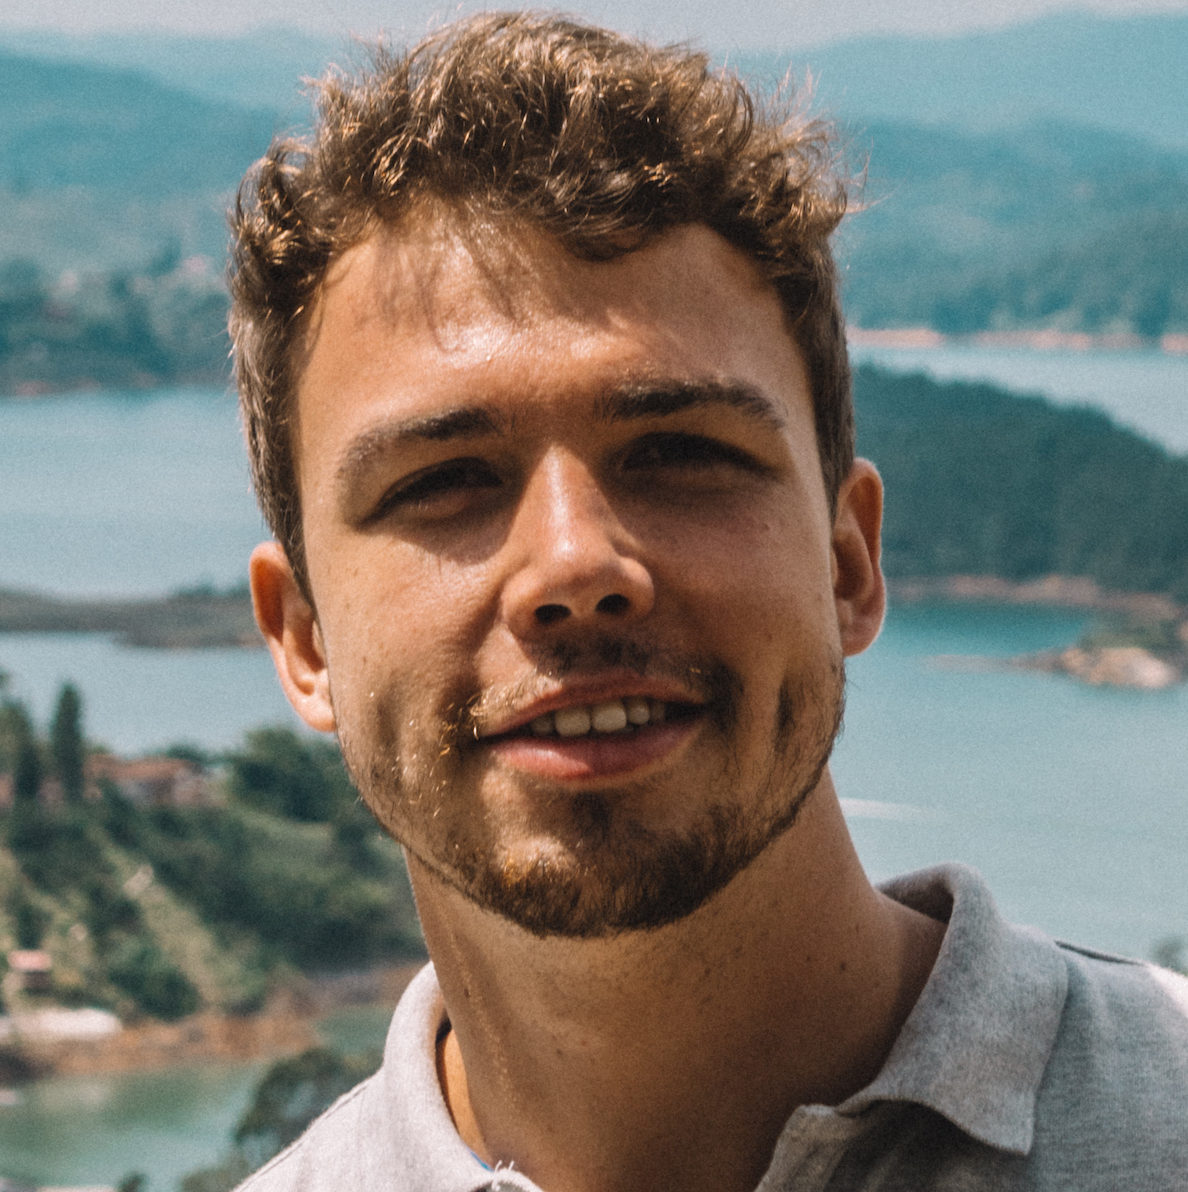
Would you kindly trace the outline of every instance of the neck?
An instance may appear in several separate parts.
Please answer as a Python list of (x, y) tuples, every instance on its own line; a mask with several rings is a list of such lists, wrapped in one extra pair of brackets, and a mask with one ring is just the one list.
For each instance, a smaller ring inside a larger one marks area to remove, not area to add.
[(801, 1103), (836, 1104), (873, 1079), (926, 979), (944, 928), (879, 895), (864, 877), (827, 778), (791, 830), (703, 908), (671, 927), (590, 941), (540, 939), (478, 909), (409, 861), (418, 903), (452, 1027), (438, 1060), (445, 1095), (463, 1140), (489, 1162), (513, 1163), (549, 1192), (651, 1188), (738, 1190), (755, 1187), (788, 1115)]

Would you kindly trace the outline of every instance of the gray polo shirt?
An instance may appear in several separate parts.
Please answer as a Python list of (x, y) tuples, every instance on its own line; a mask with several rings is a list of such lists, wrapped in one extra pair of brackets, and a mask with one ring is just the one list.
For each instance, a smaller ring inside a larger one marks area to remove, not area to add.
[[(901, 878), (883, 888), (897, 900), (950, 923), (933, 972), (879, 1075), (870, 1085), (836, 1107), (799, 1107), (786, 1123), (758, 1192), (846, 1190), (979, 1192), (984, 1189), (1102, 1192), (1188, 1189), (1188, 980), (1151, 966), (1076, 949), (1003, 921), (978, 874), (953, 865)], [(540, 1191), (518, 1171), (485, 1169), (457, 1136), (440, 1092), (435, 1069), (435, 1043), (445, 1012), (431, 965), (412, 982), (395, 1012), (380, 1071), (339, 1100), (299, 1140), (241, 1186), (243, 1192), (470, 1192), (480, 1189)]]

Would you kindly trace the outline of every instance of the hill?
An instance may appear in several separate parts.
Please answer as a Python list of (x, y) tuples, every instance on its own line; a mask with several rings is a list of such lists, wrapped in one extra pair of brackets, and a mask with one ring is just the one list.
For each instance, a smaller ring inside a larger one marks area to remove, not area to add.
[[(1183, 79), (1188, 53), (1188, 14), (1176, 13), (1102, 16), (1080, 11), (1065, 11), (1006, 27), (953, 36), (872, 35), (804, 47), (779, 27), (768, 31), (773, 49), (712, 54), (756, 78), (778, 81), (790, 68), (795, 79), (811, 70), (821, 105), (861, 124), (872, 119), (986, 131), (1051, 119), (1091, 125), (1177, 148), (1188, 149), (1188, 108)], [(296, 88), (301, 76), (318, 76), (328, 63), (357, 56), (348, 39), (317, 36), (274, 26), (231, 36), (198, 36), (160, 32), (64, 34), (13, 30), (0, 30), (0, 47), (35, 57), (137, 70), (211, 100), (284, 111), (286, 122), (304, 118), (307, 110)]]
[(852, 134), (850, 156), (866, 174), (857, 212), (842, 226), (840, 255), (847, 266), (847, 310), (852, 321), (867, 327), (927, 325), (948, 333), (1030, 328), (1156, 336), (1188, 329), (1188, 154), (1160, 149), (1128, 137), (1076, 124), (1045, 122), (1002, 133), (979, 134), (879, 121)]
[(1188, 458), (1175, 456), (1089, 408), (1055, 407), (1038, 396), (1017, 396), (985, 383), (938, 382), (921, 375), (900, 375), (865, 367), (854, 377), (860, 452), (877, 462), (888, 490), (884, 527), (884, 567), (891, 578), (986, 574), (1017, 582), (1053, 575), (1090, 578), (1107, 591), (1157, 593), (1188, 604)]
[[(224, 759), (202, 758), (187, 750), (171, 766), (186, 773), (186, 782), (152, 788), (110, 759), (94, 755), (87, 764), (87, 780), (69, 781), (57, 715), (48, 739), (39, 739), (19, 701), (0, 699), (0, 784), (8, 782), (12, 804), (0, 814), (0, 959), (16, 948), (45, 949), (53, 960), (51, 987), (39, 996), (58, 1003), (106, 1006), (126, 1020), (144, 1016), (171, 1020), (204, 1009), (240, 1013), (259, 1009), (296, 975), (421, 955), (420, 938), (400, 852), (357, 801), (334, 745), (279, 729), (258, 729)], [(6, 978), (0, 982), (7, 1008), (35, 1006), (37, 999)]]
[(1001, 29), (938, 37), (872, 36), (845, 40), (808, 48), (798, 47), (738, 55), (736, 61), (744, 72), (768, 79), (781, 79), (789, 69), (796, 80), (811, 71), (821, 105), (859, 123), (873, 118), (978, 131), (1002, 130), (1039, 120), (1073, 121), (1179, 149), (1188, 149), (1188, 95), (1183, 82), (1188, 55), (1188, 13), (1152, 13), (1123, 17), (1064, 11)]
[[(870, 38), (805, 51), (742, 55), (734, 65), (757, 79), (814, 67), (821, 102), (845, 115), (850, 165), (867, 179), (840, 242), (851, 320), (863, 327), (926, 325), (951, 333), (1040, 328), (1155, 339), (1188, 333), (1188, 104), (1180, 75), (1188, 54), (1188, 17), (1146, 16), (1119, 21), (1064, 14), (1010, 29), (951, 39)], [(295, 77), (319, 71), (335, 47), (316, 38), (274, 30), (233, 38), (97, 36), (56, 40), (11, 34), (0, 37), (0, 380), (0, 392), (226, 377), (217, 288), (226, 246), (225, 210), (244, 169), (263, 151), (275, 130), (305, 118), (305, 102), (295, 98)], [(196, 260), (205, 277), (174, 270)], [(76, 60), (87, 53), (107, 60), (107, 65)]]
[(174, 246), (183, 257), (201, 253), (221, 262), (226, 242), (225, 204), (237, 180), (268, 143), (280, 123), (274, 112), (201, 98), (135, 71), (50, 61), (0, 52), (0, 196), (6, 211), (0, 227), (0, 260), (23, 257), (53, 271), (118, 264), (132, 270)]
[(219, 103), (282, 112), (286, 123), (306, 120), (309, 108), (301, 88), (302, 78), (320, 76), (331, 62), (352, 58), (356, 50), (348, 38), (322, 37), (289, 27), (263, 27), (233, 35), (194, 35), (155, 30), (70, 34), (59, 31), (0, 29), (0, 47), (9, 52), (61, 64), (72, 63), (136, 72), (171, 87)]

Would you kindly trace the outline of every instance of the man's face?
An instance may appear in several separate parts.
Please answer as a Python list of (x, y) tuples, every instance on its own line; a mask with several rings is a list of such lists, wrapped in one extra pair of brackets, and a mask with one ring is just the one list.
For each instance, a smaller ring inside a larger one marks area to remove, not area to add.
[[(294, 701), (313, 724), (337, 729), (351, 773), (379, 820), (431, 874), (539, 934), (593, 935), (668, 922), (694, 910), (786, 829), (822, 774), (841, 715), (843, 653), (867, 644), (839, 610), (839, 556), (847, 569), (823, 489), (806, 374), (774, 293), (750, 262), (705, 227), (683, 228), (613, 262), (581, 262), (529, 229), (482, 253), (446, 227), (428, 222), (376, 234), (337, 261), (322, 288), (306, 336), (295, 433), (310, 587), (316, 605)], [(283, 673), (292, 645), (273, 640)], [(302, 605), (289, 584), (287, 607)]]

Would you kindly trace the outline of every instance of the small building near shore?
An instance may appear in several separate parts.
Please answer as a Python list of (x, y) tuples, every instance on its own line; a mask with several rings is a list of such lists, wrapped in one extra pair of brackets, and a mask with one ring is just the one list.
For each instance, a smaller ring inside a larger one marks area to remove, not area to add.
[(8, 952), (6, 959), (10, 978), (20, 991), (27, 994), (40, 994), (49, 993), (52, 988), (53, 962), (49, 952), (38, 949), (13, 949)]
[(97, 754), (88, 759), (87, 774), (89, 783), (110, 782), (127, 801), (143, 806), (191, 806), (207, 804), (213, 799), (213, 782), (209, 773), (192, 761), (170, 757), (152, 757), (126, 760), (110, 754)]

